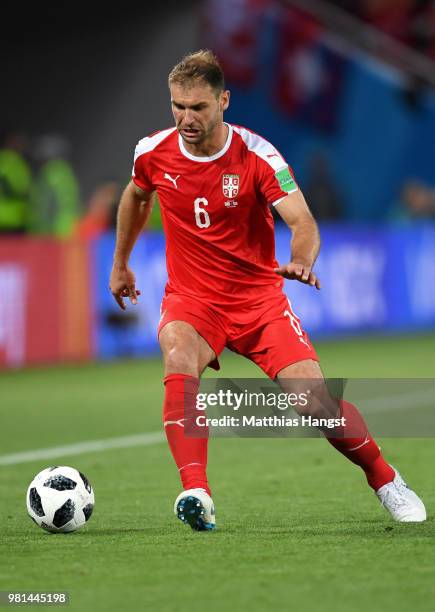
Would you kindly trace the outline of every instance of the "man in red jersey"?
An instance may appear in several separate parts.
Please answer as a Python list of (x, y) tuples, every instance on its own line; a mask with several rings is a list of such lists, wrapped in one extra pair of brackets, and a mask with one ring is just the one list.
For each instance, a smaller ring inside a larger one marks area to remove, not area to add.
[[(212, 529), (215, 525), (215, 514), (206, 472), (208, 439), (184, 435), (185, 409), (194, 406), (201, 375), (207, 366), (219, 369), (218, 358), (225, 346), (251, 359), (285, 390), (299, 379), (317, 381), (324, 380), (316, 353), (283, 291), (284, 279), (295, 280), (320, 289), (320, 283), (313, 269), (320, 245), (318, 229), (290, 168), (279, 152), (267, 140), (247, 129), (223, 122), (223, 114), (229, 104), (230, 93), (225, 88), (222, 70), (212, 51), (200, 51), (185, 57), (169, 74), (169, 85), (175, 126), (143, 138), (136, 147), (132, 179), (125, 189), (119, 206), (117, 237), (110, 288), (119, 306), (125, 310), (125, 297), (135, 305), (140, 294), (136, 288), (135, 277), (128, 265), (130, 253), (150, 213), (152, 191), (158, 192), (167, 246), (168, 280), (162, 306), (158, 334), (164, 361), (165, 396), (163, 410), (165, 432), (183, 484), (183, 491), (176, 499), (174, 509), (176, 516), (196, 530)], [(385, 461), (356, 407), (345, 401), (335, 403), (324, 391), (318, 402), (297, 410), (304, 415), (343, 417), (345, 425), (324, 436), (336, 449), (365, 472), (368, 483), (395, 520), (411, 522), (425, 521), (426, 512), (422, 501), (406, 485), (397, 471)], [(274, 228), (270, 206), (274, 207), (292, 231), (291, 262), (278, 265), (274, 255)]]

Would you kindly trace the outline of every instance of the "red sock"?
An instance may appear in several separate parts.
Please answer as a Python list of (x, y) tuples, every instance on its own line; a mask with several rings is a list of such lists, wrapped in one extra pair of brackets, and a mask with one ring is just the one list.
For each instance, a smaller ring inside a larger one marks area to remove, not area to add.
[(197, 488), (203, 488), (211, 495), (206, 474), (208, 438), (189, 437), (185, 435), (184, 427), (185, 423), (185, 409), (192, 411), (196, 403), (196, 397), (199, 387), (199, 378), (183, 374), (170, 374), (164, 378), (165, 390), (165, 396), (163, 408), (163, 418), (166, 436), (173, 456), (179, 470), (184, 489)]
[(345, 426), (336, 429), (334, 433), (334, 437), (327, 437), (328, 441), (341, 453), (354, 463), (359, 466), (364, 470), (368, 483), (375, 491), (395, 478), (395, 472), (391, 467), (384, 459), (376, 443), (368, 431), (366, 423), (357, 409), (354, 405), (344, 400), (340, 400), (341, 416), (346, 419)]

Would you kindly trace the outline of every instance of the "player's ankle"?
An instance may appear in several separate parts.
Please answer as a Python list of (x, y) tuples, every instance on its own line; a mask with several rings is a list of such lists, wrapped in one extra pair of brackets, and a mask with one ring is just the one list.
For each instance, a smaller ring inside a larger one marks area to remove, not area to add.
[(364, 469), (369, 486), (376, 491), (386, 484), (393, 481), (395, 476), (395, 471), (385, 460), (381, 454), (378, 458)]

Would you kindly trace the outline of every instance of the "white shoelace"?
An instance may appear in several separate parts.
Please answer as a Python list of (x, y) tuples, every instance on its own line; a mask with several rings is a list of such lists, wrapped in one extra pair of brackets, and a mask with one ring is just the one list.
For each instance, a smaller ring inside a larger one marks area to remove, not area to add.
[[(402, 489), (407, 486), (403, 483), (397, 484), (393, 482), (386, 490), (382, 497), (383, 497), (382, 502), (383, 506), (387, 505), (394, 510), (403, 507), (407, 507), (411, 504), (403, 493)], [(395, 491), (391, 490), (394, 486)]]

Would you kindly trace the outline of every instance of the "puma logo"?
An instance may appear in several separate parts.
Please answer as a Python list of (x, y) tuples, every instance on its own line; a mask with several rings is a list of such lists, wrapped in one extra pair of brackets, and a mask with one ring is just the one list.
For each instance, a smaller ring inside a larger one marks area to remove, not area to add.
[(167, 179), (173, 183), (176, 189), (177, 188), (178, 190), (177, 182), (178, 178), (182, 175), (177, 175), (177, 177), (176, 178), (172, 178), (168, 173), (165, 173), (164, 176), (165, 179)]

